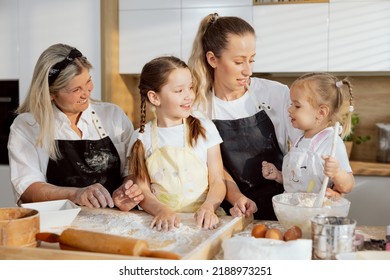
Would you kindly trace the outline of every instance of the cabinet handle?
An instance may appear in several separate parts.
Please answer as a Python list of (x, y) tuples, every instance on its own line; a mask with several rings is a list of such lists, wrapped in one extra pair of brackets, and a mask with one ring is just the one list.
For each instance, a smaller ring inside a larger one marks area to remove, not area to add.
[(10, 97), (0, 97), (0, 103), (8, 103), (12, 101), (12, 98)]

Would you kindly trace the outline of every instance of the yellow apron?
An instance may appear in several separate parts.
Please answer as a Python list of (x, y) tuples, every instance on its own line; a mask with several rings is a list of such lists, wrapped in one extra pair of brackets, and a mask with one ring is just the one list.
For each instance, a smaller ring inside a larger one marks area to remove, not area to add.
[(189, 141), (188, 128), (186, 123), (183, 125), (184, 147), (175, 147), (171, 146), (159, 147), (158, 140), (157, 120), (155, 118), (152, 122), (151, 138), (152, 142), (152, 154), (146, 160), (146, 164), (151, 182), (151, 191), (157, 198), (161, 202), (165, 204), (175, 211), (180, 212), (195, 212), (202, 205), (206, 198), (208, 191), (208, 171), (207, 164), (200, 159), (189, 145)]

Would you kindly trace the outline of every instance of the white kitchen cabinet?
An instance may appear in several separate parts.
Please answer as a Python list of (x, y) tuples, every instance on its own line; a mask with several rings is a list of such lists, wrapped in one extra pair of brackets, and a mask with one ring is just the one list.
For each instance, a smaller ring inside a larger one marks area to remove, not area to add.
[(256, 56), (254, 66), (254, 72), (296, 72), (327, 71), (328, 31), (328, 3), (308, 4), (263, 5), (253, 6), (253, 25), (256, 31), (257, 39)]
[(100, 0), (69, 0), (65, 1), (57, 0), (18, 0), (18, 13), (19, 55), (20, 69), (19, 74), (20, 80), (20, 101), (22, 102), (27, 94), (36, 62), (40, 54), (48, 47), (53, 44), (60, 43), (64, 43), (76, 47), (86, 56), (93, 66), (91, 73), (94, 83), (94, 89), (91, 96), (96, 99), (101, 99), (101, 70), (100, 15)]
[(176, 9), (181, 7), (181, 0), (162, 0), (164, 1), (158, 0), (119, 0), (119, 10), (143, 10), (141, 9), (147, 10), (154, 9), (152, 10), (160, 9), (158, 10), (167, 9), (172, 9), (176, 8)]
[(355, 176), (355, 187), (349, 194), (344, 195), (351, 203), (350, 210), (348, 215), (349, 217), (357, 220), (358, 225), (379, 226), (385, 226), (390, 225), (390, 182), (390, 177), (380, 176)]
[(253, 2), (253, 0), (211, 0), (213, 1), (207, 0), (182, 0), (182, 7), (185, 8), (208, 8), (225, 7), (252, 6)]
[(192, 44), (196, 34), (199, 25), (202, 18), (211, 13), (217, 12), (222, 16), (238, 16), (243, 18), (252, 24), (252, 0), (218, 0), (214, 1), (204, 0), (180, 0), (160, 1), (120, 0), (119, 5), (119, 55), (120, 59), (119, 66), (119, 73), (133, 74), (140, 73), (145, 63), (158, 56), (165, 55), (173, 55), (182, 59), (187, 62), (192, 48)]
[(137, 0), (119, 0), (119, 58), (119, 72), (131, 74), (140, 73), (144, 64), (156, 57), (164, 55), (173, 55), (179, 57), (181, 56), (181, 0), (173, 0), (163, 1), (153, 0), (149, 1)]
[(8, 165), (0, 165), (0, 183), (1, 181), (0, 188), (0, 194), (1, 192), (0, 199), (0, 207), (15, 207), (16, 205), (15, 199), (14, 197), (13, 188), (10, 179), (10, 169)]
[(329, 48), (329, 71), (335, 72), (340, 71), (390, 71), (390, 0), (374, 1), (367, 1), (330, 1)]
[(179, 57), (181, 56), (181, 9), (176, 9), (126, 10), (119, 10), (119, 30), (120, 34), (119, 41), (119, 72), (131, 74), (140, 73), (145, 63), (158, 56), (165, 55), (173, 55)]
[(14, 0), (0, 0), (0, 36), (1, 40), (0, 47), (0, 80), (17, 80), (19, 76), (18, 69), (19, 64), (18, 53), (18, 23), (18, 2)]

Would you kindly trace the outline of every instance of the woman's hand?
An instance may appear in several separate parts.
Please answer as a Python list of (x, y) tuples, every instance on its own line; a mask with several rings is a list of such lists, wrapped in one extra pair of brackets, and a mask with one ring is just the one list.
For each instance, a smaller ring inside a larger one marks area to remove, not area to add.
[(235, 217), (239, 217), (243, 216), (248, 217), (257, 212), (258, 209), (255, 202), (243, 195), (234, 203), (234, 204), (232, 208), (230, 210), (230, 214)]
[(144, 198), (144, 196), (141, 189), (132, 180), (128, 180), (113, 192), (113, 199), (115, 206), (117, 206), (120, 210), (124, 211), (128, 211), (132, 209), (141, 202)]
[(112, 199), (110, 194), (106, 188), (99, 183), (94, 184), (83, 188), (75, 188), (75, 195), (73, 201), (75, 203), (82, 206), (86, 206), (90, 208), (106, 208), (108, 205), (110, 208), (114, 207), (114, 203)]
[(157, 231), (161, 231), (165, 232), (173, 230), (174, 228), (178, 228), (180, 224), (180, 219), (176, 212), (173, 211), (167, 207), (163, 207), (154, 218), (150, 226), (151, 228), (155, 228)]
[(199, 228), (208, 229), (215, 229), (217, 226), (219, 222), (219, 218), (218, 217), (215, 213), (212, 208), (202, 206), (195, 212), (194, 216), (196, 223)]

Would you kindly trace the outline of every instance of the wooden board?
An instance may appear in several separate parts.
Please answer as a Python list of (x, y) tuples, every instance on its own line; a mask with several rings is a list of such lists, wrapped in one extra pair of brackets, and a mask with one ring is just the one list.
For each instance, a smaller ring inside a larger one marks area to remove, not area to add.
[[(180, 213), (181, 225), (177, 230), (169, 232), (159, 232), (154, 229), (150, 229), (150, 224), (153, 217), (142, 211), (135, 210), (128, 212), (124, 212), (114, 209), (92, 209), (83, 207), (79, 214), (73, 222), (71, 228), (81, 229), (117, 235), (146, 240), (148, 242), (150, 250), (158, 250), (169, 251), (180, 255), (184, 259), (212, 259), (220, 250), (222, 241), (235, 233), (243, 230), (253, 219), (235, 218), (228, 216), (224, 216), (220, 217), (220, 224), (218, 228), (213, 230), (205, 230), (197, 228), (192, 213)], [(120, 259), (136, 257), (69, 251), (60, 250), (57, 244), (52, 244), (41, 242), (41, 248), (32, 249), (22, 248), (13, 248), (9, 249), (0, 248), (0, 259), (4, 259), (3, 253), (7, 252), (16, 259), (72, 259), (93, 259), (98, 258), (109, 259), (114, 256)], [(51, 228), (51, 231), (59, 234), (66, 228)]]
[(350, 164), (353, 171), (354, 175), (358, 175), (377, 176), (390, 176), (390, 164), (386, 163), (368, 162), (350, 161)]

